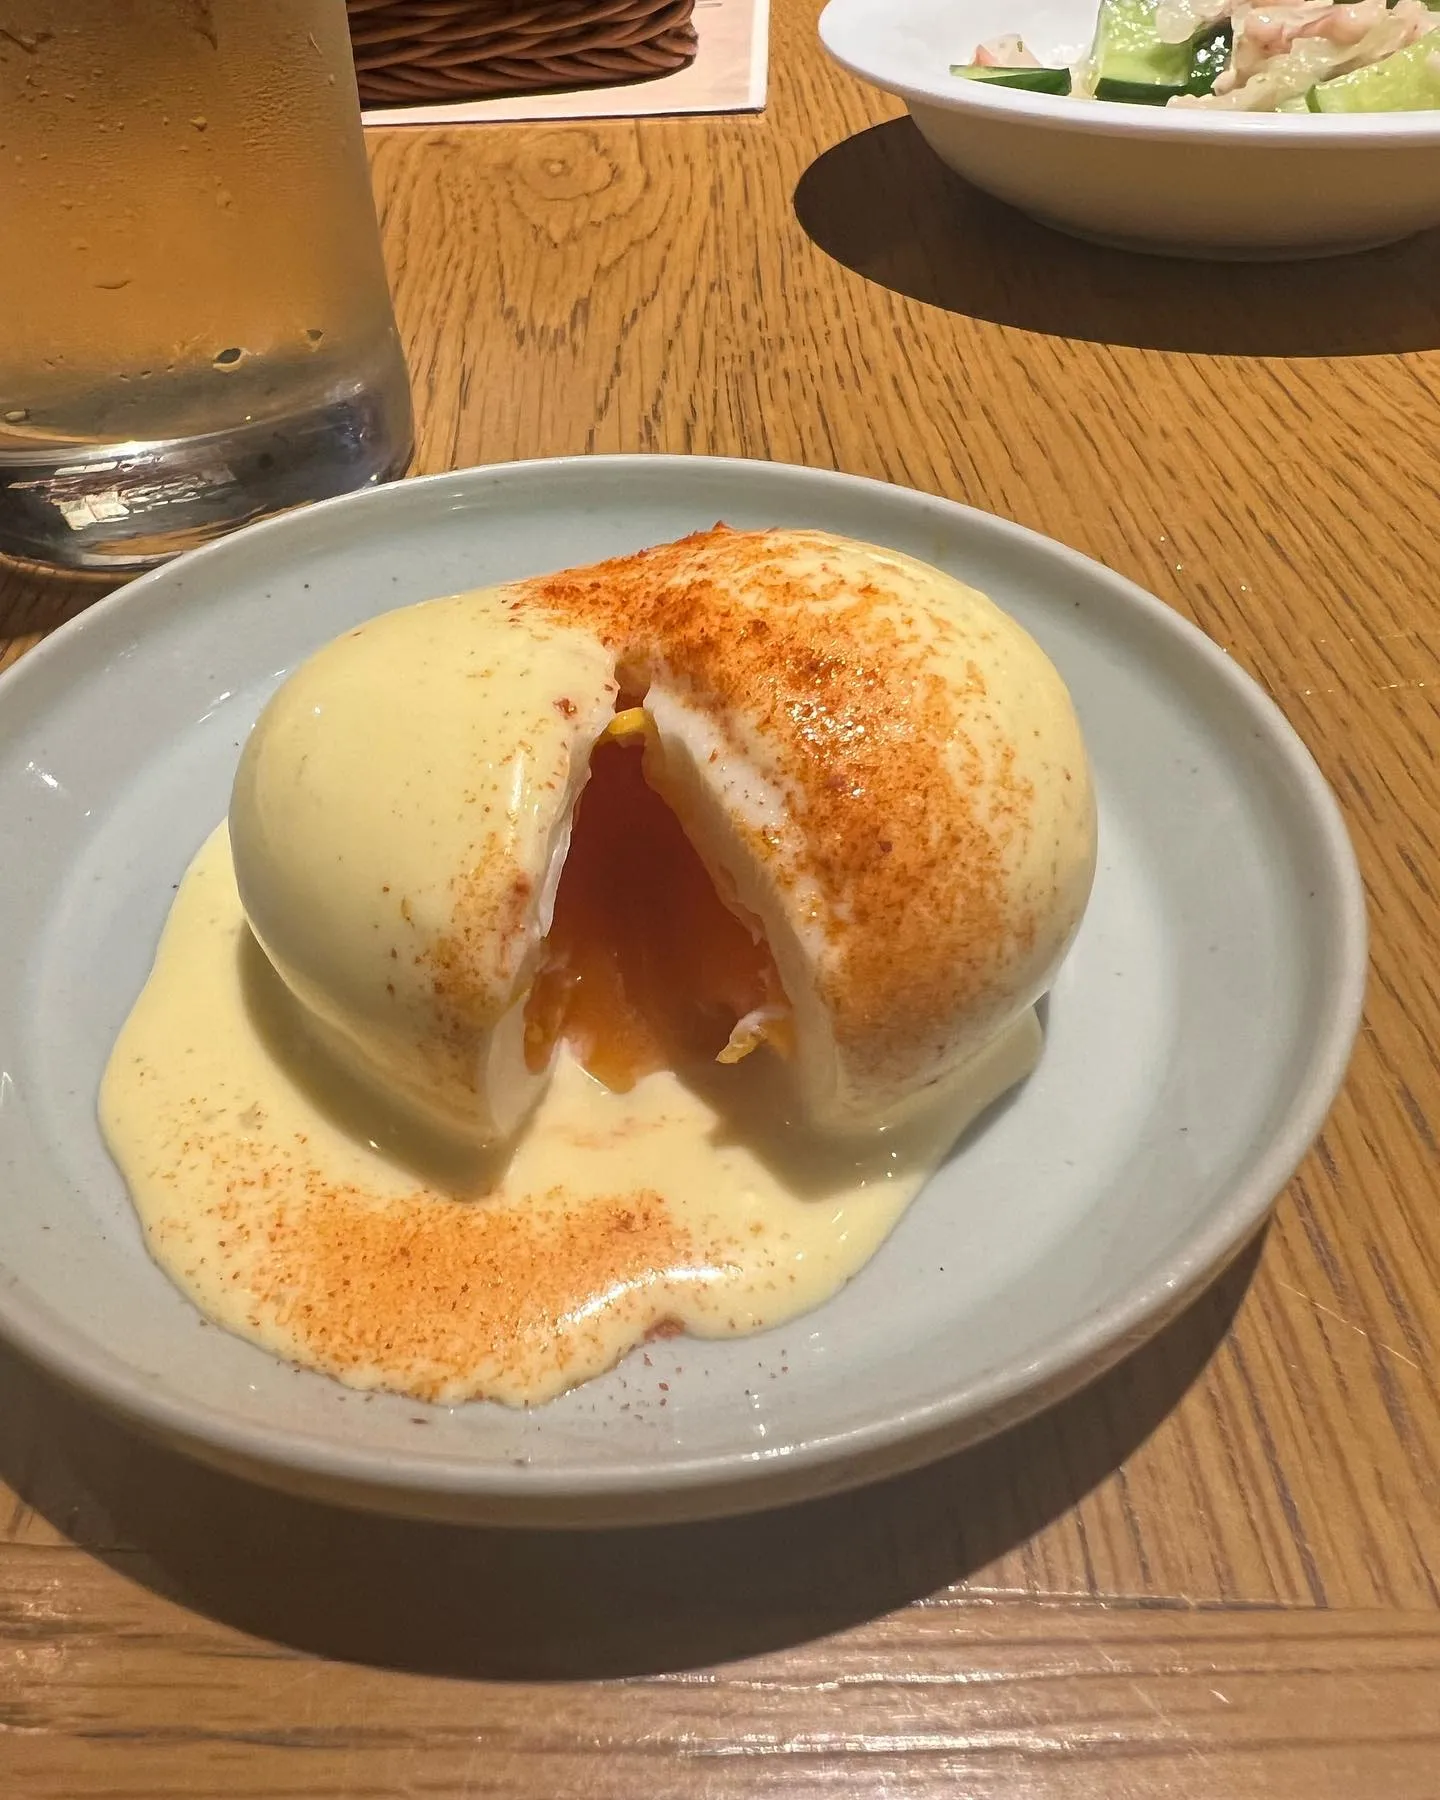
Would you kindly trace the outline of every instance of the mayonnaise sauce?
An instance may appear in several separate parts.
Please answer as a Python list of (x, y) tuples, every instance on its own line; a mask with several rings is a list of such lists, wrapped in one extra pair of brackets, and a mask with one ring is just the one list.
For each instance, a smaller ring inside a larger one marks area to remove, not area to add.
[(499, 1152), (447, 1140), (387, 1106), (325, 1053), (250, 932), (237, 893), (226, 827), (207, 840), (177, 894), (151, 976), (118, 1040), (103, 1080), (100, 1111), (106, 1140), (130, 1187), (152, 1255), (210, 1318), (275, 1353), (361, 1388), (387, 1388), (445, 1404), (482, 1396), (509, 1404), (538, 1403), (606, 1370), (648, 1336), (679, 1328), (710, 1338), (762, 1331), (818, 1306), (868, 1261), (955, 1138), (982, 1109), (1033, 1068), (1042, 1040), (1029, 1010), (918, 1118), (859, 1140), (813, 1135), (790, 1117), (783, 1067), (767, 1050), (690, 1080), (655, 1072), (622, 1095), (602, 1087), (563, 1050), (554, 1077), (516, 1142)]

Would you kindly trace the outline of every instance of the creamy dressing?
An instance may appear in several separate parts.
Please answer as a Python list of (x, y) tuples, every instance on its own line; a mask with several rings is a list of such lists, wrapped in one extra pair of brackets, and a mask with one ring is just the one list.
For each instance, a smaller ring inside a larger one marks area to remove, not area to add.
[(363, 1388), (386, 1388), (445, 1403), (483, 1397), (511, 1404), (538, 1403), (606, 1370), (647, 1337), (680, 1328), (709, 1338), (762, 1331), (818, 1306), (872, 1257), (928, 1174), (975, 1115), (1035, 1066), (1042, 1034), (1029, 1009), (916, 1119), (857, 1139), (812, 1135), (791, 1118), (783, 1065), (766, 1050), (693, 1079), (652, 1073), (623, 1095), (601, 1086), (564, 1051), (538, 1107), (512, 1146), (487, 1151), (420, 1127), (328, 1054), (251, 934), (237, 893), (227, 828), (220, 826), (198, 854), (176, 897), (151, 976), (116, 1044), (101, 1087), (101, 1119), (107, 1142), (130, 1187), (153, 1257), (210, 1318), (277, 1354)]

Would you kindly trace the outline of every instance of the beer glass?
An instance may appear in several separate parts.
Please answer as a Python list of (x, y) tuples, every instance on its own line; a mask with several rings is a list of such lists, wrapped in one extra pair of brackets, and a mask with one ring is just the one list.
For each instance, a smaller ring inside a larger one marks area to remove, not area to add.
[(54, 565), (124, 572), (148, 566), (257, 516), (401, 474), (413, 443), (409, 389), (381, 256), (361, 129), (344, 0), (0, 0), (0, 551)]

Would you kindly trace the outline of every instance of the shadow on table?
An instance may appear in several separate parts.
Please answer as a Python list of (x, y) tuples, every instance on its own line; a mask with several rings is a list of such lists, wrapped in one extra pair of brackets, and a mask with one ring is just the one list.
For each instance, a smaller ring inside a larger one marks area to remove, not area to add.
[(1429, 350), (1440, 347), (1440, 230), (1364, 255), (1289, 264), (1206, 263), (1131, 254), (1084, 244), (1041, 226), (971, 187), (941, 164), (907, 117), (867, 129), (822, 153), (802, 175), (794, 195), (794, 210), (803, 229), (822, 250), (852, 271), (909, 298), (989, 322), (1062, 337), (1193, 354), (1249, 356), (1337, 356)]
[(1134, 1451), (1177, 1403), (1225, 1335), (1255, 1267), (1258, 1244), (1163, 1334), (1079, 1395), (986, 1444), (920, 1471), (845, 1495), (715, 1523), (586, 1533), (470, 1529), (381, 1519), (287, 1498), (205, 1469), (137, 1439), (6, 1355), (0, 1367), (0, 1474), (50, 1521), (120, 1569), (168, 1598), (249, 1633), (324, 1657), (416, 1672), (494, 1679), (599, 1678), (703, 1666), (802, 1642), (884, 1614), (982, 1568), (1074, 1505)]

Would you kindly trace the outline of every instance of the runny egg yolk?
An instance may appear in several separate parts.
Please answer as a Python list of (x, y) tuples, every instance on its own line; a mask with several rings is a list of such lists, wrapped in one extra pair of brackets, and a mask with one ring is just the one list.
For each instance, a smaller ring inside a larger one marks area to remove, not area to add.
[(743, 1056), (765, 1038), (783, 1047), (789, 1011), (764, 935), (752, 930), (725, 905), (678, 819), (646, 779), (643, 766), (646, 720), (638, 708), (621, 712), (595, 749), (560, 880), (542, 967), (526, 1007), (526, 1056), (531, 1069), (543, 1068), (557, 1040), (564, 1038), (587, 1071), (615, 1092), (626, 1092), (645, 1074)]

